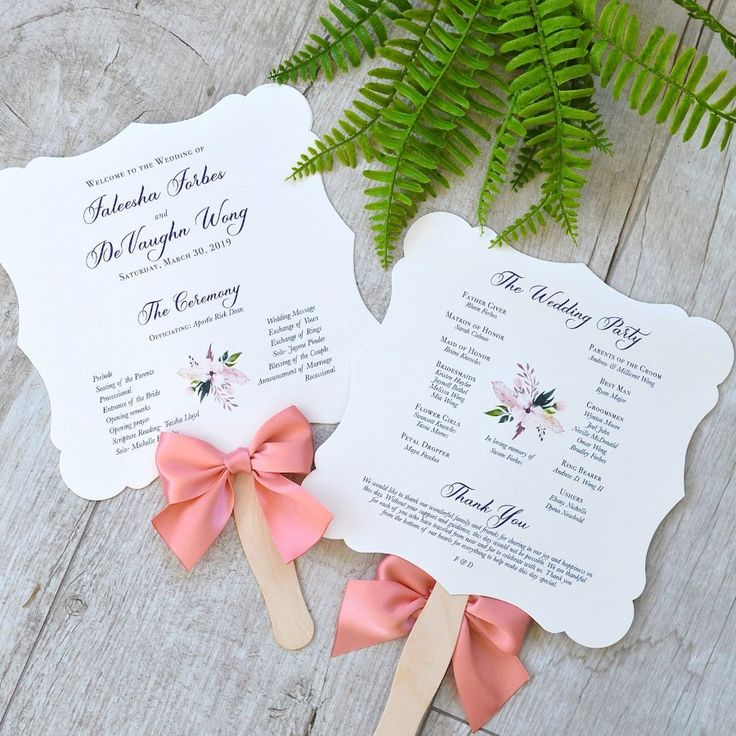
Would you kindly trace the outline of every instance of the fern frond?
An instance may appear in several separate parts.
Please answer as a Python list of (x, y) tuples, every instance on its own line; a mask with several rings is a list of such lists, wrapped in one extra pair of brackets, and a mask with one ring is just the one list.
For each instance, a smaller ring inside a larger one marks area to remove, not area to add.
[(581, 101), (581, 106), (590, 111), (594, 116), (591, 120), (581, 121), (581, 126), (590, 134), (593, 147), (609, 156), (613, 156), (613, 145), (608, 137), (606, 127), (597, 104), (592, 98), (586, 98)]
[(319, 172), (332, 170), (335, 158), (344, 166), (355, 167), (361, 155), (368, 163), (376, 158), (378, 150), (373, 131), (381, 116), (381, 112), (391, 104), (397, 91), (396, 83), (405, 81), (410, 67), (415, 61), (426, 33), (437, 14), (440, 0), (427, 0), (428, 7), (408, 10), (394, 23), (406, 33), (404, 37), (390, 39), (382, 46), (377, 48), (377, 54), (397, 64), (396, 68), (380, 67), (368, 71), (370, 81), (359, 89), (360, 98), (354, 100), (352, 106), (344, 111), (343, 115), (330, 132), (310, 146), (293, 168), (289, 179), (296, 179)]
[[(422, 202), (465, 172), (495, 129), (476, 212), (483, 225), (501, 188), (508, 179), (514, 192), (541, 174), (540, 200), (494, 239), (494, 244), (514, 242), (554, 219), (575, 242), (578, 235), (579, 201), (594, 148), (611, 155), (612, 147), (593, 95), (596, 79), (643, 116), (649, 113), (687, 141), (703, 126), (702, 147), (709, 145), (718, 131), (722, 149), (728, 144), (736, 121), (736, 85), (726, 84), (726, 71), (707, 76), (708, 59), (693, 48), (678, 50), (678, 37), (658, 27), (640, 42), (638, 21), (622, 0), (331, 0), (328, 14), (320, 19), (324, 35), (311, 34), (305, 46), (270, 74), (276, 82), (312, 80), (322, 72), (328, 79), (378, 54), (385, 62), (372, 69), (354, 101), (326, 134), (309, 147), (292, 169), (291, 179), (329, 170), (337, 163), (353, 167), (362, 159), (372, 164), (364, 173), (369, 183), (365, 191), (376, 250), (384, 268), (390, 264), (397, 239)], [(736, 36), (694, 0), (673, 0), (718, 35), (729, 52), (736, 57)], [(518, 144), (521, 148), (511, 172), (511, 152)], [(388, 25), (402, 32), (389, 34)]]
[(447, 185), (446, 174), (462, 175), (479, 151), (473, 139), (489, 137), (487, 130), (477, 119), (499, 115), (500, 100), (495, 90), (504, 90), (505, 86), (493, 69), (495, 52), (489, 41), (493, 29), (489, 17), (496, 0), (442, 0), (439, 12), (424, 38), (414, 63), (408, 66), (406, 79), (396, 82), (397, 93), (389, 107), (384, 110), (373, 134), (382, 152), (377, 156), (384, 169), (368, 169), (363, 174), (375, 184), (365, 191), (372, 200), (365, 206), (371, 213), (371, 226), (378, 255), (385, 268), (390, 264), (396, 241), (409, 220), (416, 214), (418, 204), (434, 191), (436, 185)]
[(541, 200), (530, 207), (526, 213), (517, 219), (494, 238), (490, 244), (491, 247), (501, 245), (505, 243), (510, 245), (529, 233), (536, 234), (538, 230), (546, 225), (546, 219), (545, 214), (549, 215), (549, 209), (553, 198), (553, 194), (549, 192), (542, 196)]
[[(537, 176), (541, 170), (541, 165), (536, 158), (537, 147), (524, 144), (520, 149), (515, 163), (513, 173), (510, 182), (511, 187), (514, 192), (517, 192)], [(532, 137), (536, 135), (535, 130), (528, 133)]]
[[(595, 120), (595, 114), (579, 104), (580, 100), (592, 96), (593, 89), (585, 83), (591, 74), (586, 44), (579, 41), (585, 33), (581, 19), (572, 13), (572, 0), (518, 0), (500, 5), (499, 16), (502, 21), (497, 33), (510, 35), (511, 39), (501, 45), (500, 52), (513, 54), (506, 70), (518, 73), (510, 85), (512, 93), (518, 94), (519, 118), (526, 127), (540, 130), (525, 143), (537, 148), (535, 156), (546, 176), (542, 186), (544, 210), (560, 224), (564, 231), (575, 241), (578, 233), (577, 214), (581, 191), (585, 181), (581, 172), (590, 165), (585, 154), (593, 148), (592, 136), (581, 124)], [(540, 210), (529, 211), (533, 223)]]
[(701, 149), (710, 143), (716, 131), (722, 124), (721, 149), (725, 148), (731, 136), (736, 118), (733, 102), (736, 97), (736, 85), (732, 85), (715, 98), (726, 77), (726, 71), (717, 72), (708, 82), (702, 83), (708, 64), (707, 56), (697, 54), (696, 48), (688, 48), (678, 53), (673, 53), (679, 43), (676, 33), (667, 34), (662, 27), (655, 28), (640, 47), (638, 37), (638, 20), (620, 0), (609, 0), (597, 14), (597, 0), (575, 0), (576, 6), (595, 32), (597, 39), (591, 53), (591, 63), (603, 86), (612, 83), (613, 98), (619, 98), (630, 83), (628, 96), (630, 107), (643, 116), (656, 108), (656, 123), (664, 123), (669, 120), (671, 134), (677, 134), (684, 124), (681, 137), (686, 141), (693, 137), (704, 117), (708, 120), (701, 143)]
[(700, 21), (704, 25), (719, 36), (724, 47), (732, 56), (736, 57), (736, 35), (722, 24), (704, 8), (693, 0), (672, 0), (677, 4), (686, 10), (689, 16), (696, 20)]
[(526, 130), (517, 117), (517, 95), (512, 95), (508, 101), (506, 111), (497, 128), (495, 138), (491, 149), (485, 174), (481, 189), (477, 207), (477, 215), (478, 221), (481, 226), (487, 222), (490, 211), (501, 188), (509, 175), (508, 166), (509, 151), (514, 147), (518, 140), (526, 136)]
[(326, 35), (311, 33), (309, 39), (302, 48), (270, 72), (269, 79), (281, 83), (303, 81), (313, 81), (321, 70), (329, 81), (338, 70), (346, 72), (352, 67), (359, 66), (364, 54), (371, 58), (375, 56), (377, 46), (385, 43), (388, 37), (385, 20), (393, 21), (412, 6), (409, 0), (341, 0), (327, 4), (332, 16), (321, 16), (319, 20)]

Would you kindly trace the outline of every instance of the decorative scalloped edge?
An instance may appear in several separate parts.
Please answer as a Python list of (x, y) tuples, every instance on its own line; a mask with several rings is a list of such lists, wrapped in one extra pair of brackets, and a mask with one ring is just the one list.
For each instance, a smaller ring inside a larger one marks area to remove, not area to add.
[[(609, 292), (641, 305), (668, 309), (676, 319), (707, 323), (717, 329), (724, 337), (724, 360), (721, 378), (707, 390), (710, 398), (700, 403), (691, 428), (685, 427), (682, 438), (682, 448), (676, 453), (681, 457), (677, 497), (657, 516), (644, 544), (637, 573), (641, 582), (608, 603), (608, 608), (618, 605), (620, 630), (610, 634), (608, 638), (589, 638), (586, 634), (555, 619), (560, 617), (538, 610), (537, 604), (527, 600), (526, 596), (508, 597), (507, 601), (525, 610), (542, 628), (551, 633), (565, 633), (579, 644), (593, 648), (601, 648), (615, 644), (629, 631), (634, 615), (633, 601), (641, 595), (646, 586), (646, 560), (654, 535), (664, 519), (685, 496), (684, 469), (687, 449), (694, 433), (701, 421), (715, 406), (719, 397), (718, 386), (729, 376), (734, 360), (734, 348), (729, 336), (719, 325), (707, 319), (689, 316), (685, 310), (675, 305), (637, 300), (616, 290), (596, 275), (585, 263), (545, 261), (554, 268), (567, 269), (582, 269), (587, 278), (593, 278), (598, 285), (604, 285)], [(476, 233), (489, 242), (495, 233), (488, 228), (473, 227), (463, 218), (452, 213), (436, 212), (422, 216), (412, 225), (406, 235), (404, 243), (404, 257), (395, 265), (392, 277), (392, 298), (386, 313), (386, 320), (391, 316), (397, 285), (397, 278), (403, 278), (407, 262), (414, 262), (421, 250), (421, 230), (432, 227), (436, 218), (451, 219), (468, 231)], [(369, 531), (361, 527), (348, 534), (342, 534), (339, 519), (335, 519), (327, 531), (326, 537), (343, 539), (350, 548), (358, 552), (367, 553), (396, 554), (413, 562), (411, 544), (403, 544), (399, 535), (392, 536), (390, 544), (379, 550), (371, 543)], [(331, 438), (316, 451), (315, 462), (316, 467), (304, 484), (312, 490), (318, 489), (320, 480), (320, 458), (329, 450)], [(382, 338), (383, 330), (379, 329), (373, 336), (353, 357), (353, 363), (371, 352)], [(438, 563), (422, 561), (423, 568), (436, 579), (442, 571)], [(453, 580), (443, 580), (443, 585), (451, 594), (474, 594), (461, 587), (453, 587)], [(352, 390), (344, 416), (350, 417), (353, 394)], [(333, 435), (339, 435), (343, 427), (342, 423)], [(503, 248), (517, 250), (504, 244)], [(335, 526), (338, 532), (331, 533)]]
[[(318, 137), (312, 130), (313, 113), (309, 102), (303, 94), (291, 86), (268, 83), (254, 88), (245, 95), (235, 93), (227, 95), (203, 112), (186, 119), (159, 123), (131, 122), (108, 140), (84, 152), (68, 156), (38, 156), (23, 165), (0, 170), (0, 188), (20, 176), (30, 173), (35, 175), (38, 169), (64, 161), (84, 159), (113, 144), (118, 145), (133, 133), (143, 129), (164, 131), (185, 126), (195, 120), (203, 120), (229, 107), (236, 101), (238, 105), (248, 99), (253, 104), (262, 95), (278, 89), (278, 94), (291, 97), (289, 111), (295, 127), (311, 134), (312, 142)], [(66, 455), (60, 434), (58, 400), (50, 390), (47, 378), (49, 367), (43, 365), (44, 361), (26, 341), (27, 330), (23, 307), (18, 289), (13, 282), (11, 269), (0, 256), (0, 263), (9, 273), (18, 304), (18, 335), (16, 340), (18, 347), (27, 357), (42, 380), (50, 405), (49, 435), (52, 443), (59, 453), (59, 468), (63, 481), (70, 486)], [(121, 481), (112, 484), (108, 492), (91, 500), (106, 500), (114, 497), (128, 488), (141, 489), (151, 484), (158, 476), (155, 466), (147, 469), (142, 465), (136, 469), (135, 477), (130, 473), (127, 482)], [(311, 186), (317, 188), (320, 196), (335, 218), (350, 236), (350, 259), (354, 257), (355, 234), (330, 201), (321, 175), (315, 175), (306, 182), (297, 182), (293, 186)], [(288, 175), (288, 171), (284, 171), (284, 180)]]

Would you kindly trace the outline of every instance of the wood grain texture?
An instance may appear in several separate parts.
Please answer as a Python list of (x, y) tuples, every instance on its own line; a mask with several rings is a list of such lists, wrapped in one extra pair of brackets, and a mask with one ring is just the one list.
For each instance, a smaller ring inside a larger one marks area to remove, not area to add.
[[(324, 541), (297, 563), (303, 590), (317, 627), (313, 643), (299, 652), (284, 652), (274, 642), (255, 580), (246, 568), (232, 523), (192, 573), (186, 574), (147, 523), (163, 502), (159, 484), (96, 504), (78, 498), (65, 489), (57, 469), (58, 455), (48, 439), (49, 406), (41, 380), (16, 346), (17, 302), (8, 277), (0, 271), (0, 493), (0, 734), (178, 736), (243, 733), (271, 736), (365, 735), (375, 729), (402, 647), (397, 641), (333, 659), (328, 657), (344, 582), (350, 577), (370, 577), (379, 557), (353, 553), (340, 543)], [(532, 678), (486, 728), (499, 736), (563, 734), (567, 736), (728, 736), (736, 731), (736, 585), (735, 490), (736, 444), (733, 440), (736, 382), (732, 376), (721, 388), (721, 402), (696, 432), (687, 457), (686, 496), (657, 531), (647, 562), (648, 586), (636, 605), (635, 625), (621, 643), (604, 650), (587, 650), (533, 626), (522, 654)], [(324, 0), (23, 0), (0, 0), (0, 166), (23, 165), (36, 155), (72, 155), (98, 146), (132, 121), (165, 122), (197, 115), (228, 93), (249, 91), (313, 29)], [(673, 140), (665, 130), (639, 118), (603, 93), (599, 96), (617, 156), (595, 158), (581, 211), (581, 245), (575, 249), (552, 227), (520, 248), (545, 259), (583, 261), (616, 288), (644, 301), (675, 301), (692, 313), (716, 320), (736, 336), (736, 171), (733, 142), (725, 156)], [(373, 256), (359, 172), (339, 170), (325, 180), (332, 201), (356, 234), (356, 278), (362, 295), (375, 315), (382, 318), (390, 297), (390, 279)], [(711, 55), (714, 64), (729, 64), (720, 46), (668, 0), (634, 3), (646, 27), (662, 22)], [(315, 129), (323, 132), (352, 98), (359, 79), (353, 75), (330, 84), (302, 85), (315, 110)], [(463, 736), (469, 732), (449, 675), (423, 727), (423, 736)], [(447, 209), (473, 221), (482, 160), (471, 175), (422, 210)], [(524, 208), (534, 192), (501, 197), (492, 223), (506, 224)], [(736, 27), (736, 0), (703, 1), (727, 26)], [(319, 426), (322, 440), (331, 429)]]
[(314, 633), (314, 624), (303, 597), (294, 562), (285, 563), (274, 543), (267, 523), (256, 496), (253, 474), (248, 473), (238, 473), (233, 480), (234, 500), (233, 516), (240, 541), (252, 572), (261, 592), (270, 621), (274, 637), (278, 644), (289, 651), (303, 648), (312, 640)]
[(387, 699), (374, 736), (416, 736), (422, 724), (451, 661), (468, 601), (468, 595), (451, 595), (437, 582), (428, 598), (404, 644)]
[(443, 712), (436, 710), (432, 710), (428, 715), (423, 725), (422, 736), (471, 736), (471, 732), (467, 724), (460, 719)]

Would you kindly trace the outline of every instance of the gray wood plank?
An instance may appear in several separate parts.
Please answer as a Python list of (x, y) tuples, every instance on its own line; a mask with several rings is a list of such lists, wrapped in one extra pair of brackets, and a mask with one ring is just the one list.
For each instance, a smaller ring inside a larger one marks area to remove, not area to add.
[[(0, 525), (0, 559), (2, 563), (0, 581), (0, 718), (11, 698), (29, 658), (34, 651), (52, 604), (56, 599), (70, 561), (83, 535), (94, 505), (71, 495), (58, 478), (57, 454), (48, 448), (48, 428), (49, 410), (43, 387), (37, 374), (26, 374), (13, 397), (12, 405), (3, 407), (6, 413), (0, 425), (0, 446), (2, 450), (0, 469), (3, 509)], [(9, 351), (2, 349), (0, 354), (7, 355)]]
[[(0, 733), (220, 734), (236, 730), (261, 734), (368, 734), (377, 722), (401, 647), (398, 641), (331, 660), (328, 656), (343, 585), (348, 577), (370, 577), (377, 557), (354, 554), (338, 542), (323, 542), (300, 563), (300, 575), (318, 627), (314, 643), (301, 653), (283, 653), (273, 644), (258, 593), (231, 527), (192, 574), (185, 575), (146, 522), (162, 502), (159, 485), (94, 506), (66, 492), (56, 470), (57, 454), (47, 438), (48, 404), (39, 378), (14, 345), (17, 307), (7, 276), (1, 275), (0, 375), (5, 389), (0, 400), (0, 481), (6, 513), (0, 517), (0, 714), (8, 706)], [(313, 27), (323, 1), (122, 0), (110, 8), (78, 1), (9, 3), (0, 0), (0, 163), (17, 166), (37, 155), (66, 155), (94, 148), (134, 119), (158, 123), (196, 115), (229, 92), (249, 90)], [(634, 628), (621, 644), (604, 651), (587, 650), (533, 627), (523, 655), (533, 679), (488, 726), (503, 736), (532, 733), (725, 734), (734, 732), (734, 583), (728, 577), (736, 552), (732, 527), (735, 454), (731, 435), (736, 389), (732, 378), (722, 389), (722, 403), (699, 430), (688, 453), (687, 497), (664, 522), (649, 553), (647, 590), (638, 602)], [(619, 289), (640, 299), (674, 301), (735, 331), (733, 238), (736, 195), (731, 159), (672, 141), (664, 130), (609, 102), (605, 94), (600, 98), (618, 151), (615, 158), (596, 157), (581, 213), (581, 243), (575, 249), (553, 228), (521, 245), (524, 251), (554, 260), (583, 260)], [(325, 181), (332, 200), (356, 234), (356, 273), (360, 291), (374, 314), (383, 316), (390, 296), (390, 277), (376, 265), (362, 204), (360, 172), (338, 171)], [(357, 77), (306, 87), (315, 112), (315, 130), (324, 130), (354, 95)], [(450, 676), (423, 728), (431, 736), (468, 733)], [(475, 198), (483, 161), (471, 176), (423, 210), (450, 209), (474, 222)], [(642, 4), (641, 17), (664, 21), (675, 30), (685, 26), (685, 16), (668, 2)], [(494, 222), (506, 223), (529, 202), (532, 192), (518, 199), (502, 197)], [(736, 25), (736, 1), (711, 3), (731, 26)], [(699, 40), (694, 24), (688, 24), (687, 42)]]
[(428, 714), (420, 733), (420, 736), (470, 736), (471, 732), (467, 724), (451, 715), (435, 710), (431, 710)]

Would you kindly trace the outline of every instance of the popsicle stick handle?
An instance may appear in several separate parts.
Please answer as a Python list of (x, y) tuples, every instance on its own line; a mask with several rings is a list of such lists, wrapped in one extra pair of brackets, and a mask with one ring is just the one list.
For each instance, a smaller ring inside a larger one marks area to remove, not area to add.
[(451, 595), (437, 582), (407, 639), (398, 663), (387, 702), (374, 736), (415, 736), (445, 674), (456, 644), (464, 612), (468, 599), (468, 595)]
[(311, 641), (314, 633), (314, 624), (303, 597), (294, 563), (285, 563), (274, 544), (256, 496), (252, 474), (239, 472), (234, 479), (234, 515), (239, 536), (246, 557), (255, 576), (263, 597), (277, 643), (285, 649), (294, 650), (304, 647)]

